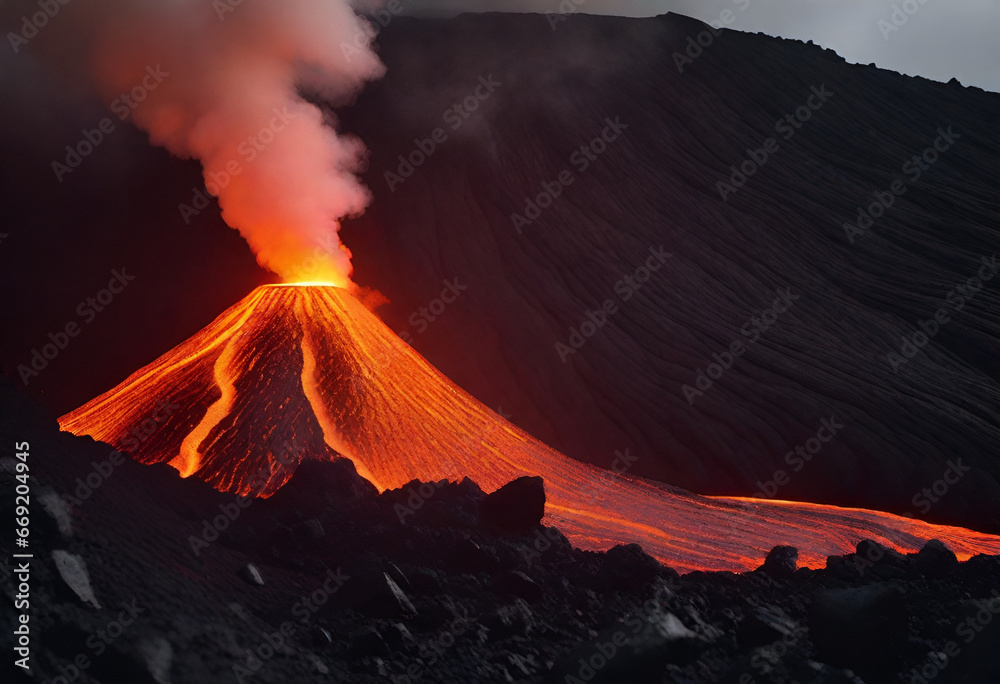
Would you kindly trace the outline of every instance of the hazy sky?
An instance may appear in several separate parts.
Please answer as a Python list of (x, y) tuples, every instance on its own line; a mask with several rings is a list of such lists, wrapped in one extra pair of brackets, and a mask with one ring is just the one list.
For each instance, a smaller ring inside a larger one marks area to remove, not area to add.
[[(581, 12), (630, 16), (651, 16), (672, 11), (707, 21), (717, 20), (724, 9), (731, 9), (737, 17), (729, 28), (811, 41), (835, 51), (850, 62), (867, 64), (873, 62), (883, 68), (942, 81), (958, 78), (962, 83), (1000, 92), (1000, 0), (832, 0), (411, 0), (410, 0), (402, 0), (410, 12), (500, 11), (545, 13), (571, 7)], [(895, 16), (899, 27), (892, 23), (894, 6), (900, 9)], [(906, 15), (903, 4), (913, 13)]]

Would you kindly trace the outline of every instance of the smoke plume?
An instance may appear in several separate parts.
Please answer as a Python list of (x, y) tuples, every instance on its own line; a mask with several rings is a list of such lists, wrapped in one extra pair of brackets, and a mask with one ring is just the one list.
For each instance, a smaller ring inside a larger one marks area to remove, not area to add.
[(350, 254), (337, 235), (339, 219), (362, 212), (370, 197), (355, 175), (364, 159), (365, 150), (359, 139), (336, 133), (333, 117), (301, 95), (335, 105), (347, 103), (366, 81), (381, 77), (384, 68), (370, 47), (370, 29), (345, 0), (131, 0), (117, 4), (94, 28), (91, 62), (104, 97), (122, 110), (131, 109), (132, 122), (148, 132), (152, 141), (179, 156), (201, 160), (207, 191), (218, 198), (224, 220), (246, 239), (261, 265), (288, 280), (324, 281), (352, 288)]

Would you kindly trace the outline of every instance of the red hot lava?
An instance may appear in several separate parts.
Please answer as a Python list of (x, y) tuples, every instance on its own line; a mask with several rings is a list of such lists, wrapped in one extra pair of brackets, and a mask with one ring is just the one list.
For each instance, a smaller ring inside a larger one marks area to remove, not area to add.
[[(169, 398), (181, 407), (130, 454), (143, 463), (169, 462), (184, 476), (197, 476), (223, 491), (268, 496), (284, 485), (301, 459), (351, 458), (359, 473), (382, 490), (397, 488), (416, 478), (425, 481), (469, 477), (489, 492), (522, 475), (542, 475), (547, 492), (546, 523), (560, 528), (576, 546), (596, 550), (634, 541), (676, 570), (747, 570), (758, 566), (770, 548), (783, 543), (799, 548), (801, 565), (822, 568), (827, 555), (847, 553), (866, 537), (902, 552), (914, 551), (931, 538), (941, 539), (963, 560), (977, 553), (1000, 554), (1000, 538), (962, 528), (934, 525), (881, 512), (796, 502), (700, 496), (666, 485), (602, 470), (564, 456), (498, 416), (435, 369), (345, 290), (333, 286), (275, 285), (258, 288), (198, 333), (101, 396), (59, 419), (62, 429), (127, 448), (131, 429), (162, 399)], [(289, 443), (301, 449), (291, 454), (284, 453)]]

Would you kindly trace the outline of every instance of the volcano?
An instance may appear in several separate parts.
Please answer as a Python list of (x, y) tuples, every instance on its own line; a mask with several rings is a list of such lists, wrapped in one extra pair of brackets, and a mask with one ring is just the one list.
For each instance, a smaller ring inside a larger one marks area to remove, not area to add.
[[(656, 482), (610, 472), (566, 457), (500, 417), (434, 368), (347, 291), (333, 286), (271, 285), (258, 288), (204, 329), (101, 396), (59, 419), (61, 429), (111, 444), (147, 464), (167, 461), (184, 476), (196, 476), (222, 491), (268, 497), (280, 488), (304, 459), (330, 460), (344, 456), (381, 491), (399, 488), (410, 482), (472, 479), (489, 492), (525, 474), (544, 477), (547, 498), (545, 523), (559, 527), (576, 546), (593, 551), (632, 541), (677, 570), (745, 570), (757, 567), (770, 548), (783, 543), (799, 547), (802, 565), (820, 568), (828, 555), (848, 552), (862, 539), (872, 539), (901, 551), (914, 551), (932, 537), (946, 542), (962, 560), (976, 553), (1000, 553), (1000, 538), (960, 528), (934, 525), (880, 512), (795, 502), (700, 496)], [(156, 418), (164, 401), (176, 408)]]

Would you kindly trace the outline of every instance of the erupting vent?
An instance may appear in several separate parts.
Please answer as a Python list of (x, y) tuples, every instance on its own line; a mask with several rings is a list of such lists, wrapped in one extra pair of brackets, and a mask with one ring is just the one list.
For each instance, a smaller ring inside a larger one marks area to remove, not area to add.
[[(408, 346), (347, 291), (333, 286), (299, 286), (261, 286), (193, 337), (125, 380), (122, 384), (60, 419), (61, 428), (78, 435), (88, 435), (124, 450), (143, 463), (168, 461), (184, 476), (197, 476), (221, 490), (269, 496), (284, 484), (302, 459), (351, 458), (360, 473), (382, 490), (399, 487), (415, 478), (427, 481), (470, 477), (488, 492), (521, 475), (541, 475), (546, 482), (546, 524), (558, 526), (578, 547), (597, 550), (633, 541), (678, 570), (745, 570), (758, 566), (771, 547), (786, 543), (800, 548), (800, 564), (822, 568), (826, 555), (849, 552), (865, 537), (901, 551), (914, 551), (932, 537), (946, 542), (962, 560), (976, 553), (1000, 554), (1000, 538), (956, 527), (938, 526), (879, 512), (803, 503), (699, 496), (641, 479), (614, 474), (570, 459), (510, 424), (451, 382)], [(179, 406), (143, 441), (129, 434), (165, 399)]]

